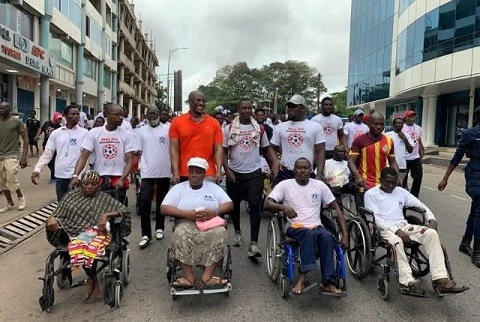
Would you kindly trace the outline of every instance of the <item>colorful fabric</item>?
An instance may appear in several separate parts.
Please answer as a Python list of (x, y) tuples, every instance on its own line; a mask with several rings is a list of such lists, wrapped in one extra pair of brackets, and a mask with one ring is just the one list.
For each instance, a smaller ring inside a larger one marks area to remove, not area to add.
[(75, 238), (71, 240), (67, 247), (71, 260), (72, 266), (84, 266), (87, 268), (91, 268), (94, 260), (99, 258), (105, 255), (106, 246), (107, 247), (111, 240), (110, 236), (107, 235), (94, 228), (88, 227), (83, 234), (80, 234), (80, 238)]

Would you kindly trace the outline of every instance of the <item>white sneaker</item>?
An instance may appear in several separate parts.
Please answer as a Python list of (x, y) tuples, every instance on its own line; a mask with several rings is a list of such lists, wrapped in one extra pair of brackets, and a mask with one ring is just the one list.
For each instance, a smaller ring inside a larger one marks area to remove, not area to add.
[(18, 210), (22, 210), (25, 209), (26, 205), (26, 201), (25, 196), (18, 198), (19, 205), (18, 206)]
[(146, 236), (143, 236), (140, 242), (139, 241), (139, 245), (140, 249), (143, 249), (147, 247), (150, 241), (150, 238)]
[(242, 241), (242, 236), (240, 231), (236, 231), (233, 239), (232, 246), (239, 247), (241, 245)]
[(157, 229), (156, 232), (155, 236), (157, 240), (160, 240), (164, 238), (164, 231), (161, 229)]
[(4, 213), (8, 211), (16, 209), (15, 208), (15, 207), (11, 205), (7, 205), (6, 207), (0, 209), (0, 213)]

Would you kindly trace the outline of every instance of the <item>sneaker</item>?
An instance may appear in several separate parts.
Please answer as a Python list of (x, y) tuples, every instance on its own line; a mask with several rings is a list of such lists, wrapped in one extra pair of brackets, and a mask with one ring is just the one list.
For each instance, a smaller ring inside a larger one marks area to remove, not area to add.
[(18, 210), (22, 210), (25, 209), (26, 205), (26, 200), (24, 196), (19, 198), (18, 199), (19, 204), (18, 206)]
[(233, 239), (232, 246), (238, 247), (240, 246), (242, 242), (242, 238), (241, 233), (240, 231), (236, 231)]
[(150, 241), (150, 238), (147, 236), (143, 236), (140, 242), (139, 241), (139, 245), (140, 249), (143, 249), (147, 247)]
[(261, 257), (262, 255), (258, 248), (258, 244), (255, 242), (251, 242), (250, 246), (249, 247), (248, 253), (248, 257), (252, 258), (255, 257)]
[(161, 229), (157, 229), (156, 232), (155, 236), (157, 240), (160, 240), (164, 238), (164, 231)]
[(0, 209), (0, 213), (4, 213), (8, 211), (16, 209), (15, 208), (15, 207), (11, 205), (7, 205), (6, 207)]

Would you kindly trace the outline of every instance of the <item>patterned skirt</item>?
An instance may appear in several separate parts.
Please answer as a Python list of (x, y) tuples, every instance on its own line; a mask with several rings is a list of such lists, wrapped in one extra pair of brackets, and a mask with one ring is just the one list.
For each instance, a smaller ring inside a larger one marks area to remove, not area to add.
[(227, 237), (227, 230), (223, 227), (217, 227), (203, 232), (199, 230), (193, 221), (181, 219), (176, 222), (175, 230), (172, 237), (172, 244), (170, 256), (184, 264), (194, 266), (198, 265), (208, 267), (222, 260), (225, 254), (225, 248)]

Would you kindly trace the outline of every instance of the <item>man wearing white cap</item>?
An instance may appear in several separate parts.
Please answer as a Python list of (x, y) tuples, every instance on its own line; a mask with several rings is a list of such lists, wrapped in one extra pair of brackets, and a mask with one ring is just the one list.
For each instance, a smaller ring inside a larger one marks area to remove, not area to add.
[[(271, 142), (271, 146), (279, 153), (281, 153), (280, 170), (277, 177), (277, 182), (287, 179), (294, 179), (294, 164), (297, 159), (303, 157), (316, 165), (317, 169), (317, 179), (321, 179), (323, 173), (325, 161), (325, 136), (322, 127), (318, 123), (307, 120), (305, 114), (307, 102), (301, 95), (295, 94), (287, 103), (287, 107), (288, 121), (279, 124), (275, 127), (273, 136)], [(316, 175), (312, 172), (312, 179)]]
[(353, 122), (346, 124), (343, 130), (344, 133), (347, 137), (347, 141), (348, 149), (350, 149), (354, 139), (358, 136), (368, 132), (369, 130), (368, 126), (367, 125), (363, 123), (364, 112), (360, 109), (356, 109), (354, 113), (354, 118)]

